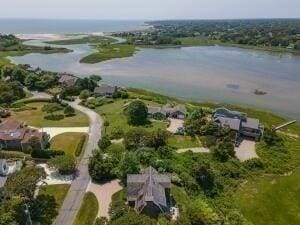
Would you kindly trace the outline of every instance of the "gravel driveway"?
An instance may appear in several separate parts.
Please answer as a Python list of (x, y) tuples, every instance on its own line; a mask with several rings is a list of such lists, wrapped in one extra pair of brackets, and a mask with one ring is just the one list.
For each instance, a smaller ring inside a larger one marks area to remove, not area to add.
[(91, 192), (94, 193), (98, 201), (99, 206), (99, 210), (97, 216), (98, 217), (104, 217), (109, 218), (109, 209), (111, 201), (112, 195), (117, 192), (123, 189), (122, 188), (122, 187), (119, 180), (114, 180), (107, 183), (102, 184), (98, 184), (91, 182), (90, 183), (88, 187), (87, 192)]
[(249, 140), (243, 140), (239, 146), (240, 147), (235, 147), (235, 154), (238, 159), (243, 162), (244, 161), (255, 158), (258, 158), (258, 156), (255, 150), (255, 141)]
[(89, 132), (89, 127), (47, 127), (39, 129), (40, 132), (46, 132), (50, 135), (50, 139), (51, 139), (55, 136), (60, 135), (58, 134), (69, 133), (87, 133)]
[(166, 129), (170, 132), (173, 133), (177, 133), (178, 129), (183, 127), (184, 121), (179, 119), (174, 119), (170, 118), (169, 121), (170, 119), (170, 124), (168, 128)]

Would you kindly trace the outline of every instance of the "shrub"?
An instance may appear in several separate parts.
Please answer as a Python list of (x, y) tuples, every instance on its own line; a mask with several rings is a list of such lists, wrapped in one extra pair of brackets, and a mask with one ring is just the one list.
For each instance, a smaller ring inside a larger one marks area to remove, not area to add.
[(249, 170), (253, 171), (254, 170), (264, 169), (264, 165), (262, 161), (258, 158), (253, 158), (255, 159), (251, 159), (244, 162), (244, 167)]
[(75, 155), (76, 157), (80, 156), (81, 153), (85, 143), (86, 137), (84, 134), (83, 136), (81, 136), (80, 140), (77, 146), (75, 151)]
[(50, 159), (51, 157), (51, 152), (48, 150), (34, 150), (31, 152), (31, 156), (32, 158), (41, 159)]
[(52, 115), (48, 115), (44, 116), (44, 119), (49, 120), (58, 121), (64, 119), (64, 115), (60, 114), (54, 114)]
[(60, 156), (53, 158), (49, 161), (49, 165), (52, 167), (56, 168), (59, 172), (61, 174), (71, 174), (75, 171), (76, 165), (75, 158), (69, 155), (62, 155), (64, 156)]
[(106, 135), (104, 136), (99, 140), (98, 145), (101, 150), (104, 150), (110, 146), (111, 144), (110, 138)]
[(110, 138), (113, 139), (119, 139), (124, 137), (124, 133), (123, 129), (119, 128), (121, 127), (116, 127), (114, 128), (113, 128), (110, 134)]
[(75, 111), (74, 108), (68, 105), (64, 110), (64, 112), (65, 116), (69, 116), (67, 117), (74, 116), (75, 115)]
[(58, 103), (49, 103), (47, 104), (46, 104), (42, 107), (42, 111), (45, 112), (49, 113), (53, 113), (57, 111), (63, 110), (63, 107)]

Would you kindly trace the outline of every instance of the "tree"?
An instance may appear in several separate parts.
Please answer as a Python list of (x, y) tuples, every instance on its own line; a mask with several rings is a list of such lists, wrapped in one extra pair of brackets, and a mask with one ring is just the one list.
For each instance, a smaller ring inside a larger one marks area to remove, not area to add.
[(192, 112), (187, 119), (184, 124), (185, 130), (186, 133), (192, 136), (196, 135), (200, 135), (201, 133), (202, 127), (206, 124), (206, 120), (204, 111), (201, 109), (200, 109)]
[(64, 114), (67, 116), (74, 116), (75, 114), (75, 109), (72, 107), (68, 105), (64, 110)]
[(113, 169), (114, 169), (116, 165), (114, 164), (112, 159), (108, 156), (105, 156), (104, 153), (98, 150), (99, 151), (94, 151), (93, 155), (92, 156), (89, 161), (89, 172), (92, 179), (97, 181), (100, 182), (106, 181), (114, 178), (115, 176), (114, 172), (113, 174)]
[(50, 225), (53, 223), (53, 219), (58, 215), (57, 208), (57, 204), (54, 197), (49, 195), (38, 195), (34, 201), (31, 208), (30, 209), (32, 221), (33, 221), (40, 224), (46, 225)]
[(265, 129), (263, 137), (264, 142), (268, 145), (270, 146), (281, 145), (283, 144), (283, 141), (281, 137), (279, 137), (274, 129)]
[(4, 190), (4, 197), (7, 198), (11, 198), (14, 196), (19, 196), (23, 198), (28, 200), (32, 200), (33, 199), (37, 184), (39, 180), (45, 177), (45, 173), (43, 169), (41, 168), (32, 167), (30, 166), (31, 167), (26, 167), (20, 171), (15, 173), (8, 177)]
[(137, 100), (132, 102), (126, 107), (125, 112), (125, 113), (127, 117), (128, 123), (134, 125), (143, 125), (147, 122), (148, 110), (147, 106), (141, 101)]
[(139, 165), (139, 161), (135, 153), (133, 152), (127, 152), (118, 167), (118, 176), (120, 180), (121, 180), (123, 184), (127, 184), (126, 183), (127, 174), (135, 174), (139, 173), (140, 169)]
[(49, 165), (52, 167), (53, 167), (58, 170), (60, 174), (71, 174), (75, 171), (76, 167), (76, 162), (74, 157), (69, 155), (61, 155), (63, 156), (58, 156), (54, 158), (53, 158), (49, 161)]
[(141, 147), (144, 147), (148, 145), (149, 141), (149, 136), (148, 132), (144, 129), (140, 128), (136, 128), (130, 130), (126, 133), (124, 138), (124, 142), (126, 149), (131, 150), (135, 150)]
[(99, 140), (98, 145), (101, 150), (104, 150), (110, 146), (111, 144), (110, 138), (106, 135), (105, 135)]
[(215, 171), (213, 169), (209, 163), (205, 161), (201, 161), (194, 164), (193, 169), (193, 173), (196, 180), (206, 195), (211, 196), (213, 196), (217, 194), (218, 192), (218, 184)]
[(215, 148), (213, 150), (213, 155), (219, 160), (223, 162), (224, 162), (231, 158), (231, 157), (235, 157), (235, 153), (233, 143), (227, 140), (222, 140), (224, 141), (219, 142)]
[(82, 90), (80, 93), (79, 97), (81, 100), (85, 100), (90, 97), (90, 91), (88, 90)]
[(98, 82), (102, 80), (102, 77), (98, 75), (92, 75), (91, 74), (90, 79), (96, 82)]
[(130, 212), (119, 218), (110, 222), (109, 225), (156, 225), (156, 221), (151, 219), (149, 219), (151, 218), (142, 214), (137, 214), (134, 212), (130, 211)]
[(41, 142), (40, 141), (38, 137), (34, 136), (33, 136), (28, 140), (29, 150), (34, 151), (38, 151), (42, 150)]
[(148, 146), (151, 147), (155, 147), (153, 148), (157, 149), (162, 146), (165, 146), (167, 142), (168, 137), (168, 133), (165, 131), (161, 129), (159, 129), (157, 130), (152, 132), (149, 137), (149, 142)]

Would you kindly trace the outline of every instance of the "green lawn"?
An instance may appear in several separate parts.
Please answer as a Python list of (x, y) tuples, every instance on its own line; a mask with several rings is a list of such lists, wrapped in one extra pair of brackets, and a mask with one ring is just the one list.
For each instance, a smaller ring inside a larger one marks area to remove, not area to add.
[(298, 170), (290, 176), (277, 176), (258, 178), (248, 182), (237, 192), (236, 199), (244, 216), (255, 225), (293, 225), (300, 224), (300, 171)]
[(75, 133), (64, 133), (56, 136), (51, 139), (50, 145), (50, 149), (53, 150), (62, 150), (67, 154), (75, 157), (75, 152), (80, 141), (82, 136), (87, 136), (87, 134), (85, 133), (77, 133), (73, 132)]
[(82, 204), (78, 213), (75, 220), (74, 225), (93, 225), (97, 215), (99, 206), (98, 207), (98, 202), (94, 194), (90, 192), (89, 192), (85, 194)]
[[(13, 118), (20, 121), (26, 122), (28, 125), (40, 128), (41, 127), (85, 127), (89, 125), (89, 121), (88, 117), (84, 114), (78, 111), (76, 111), (76, 115), (72, 117), (66, 117), (63, 119), (58, 121), (48, 120), (44, 119), (45, 113), (41, 110), (44, 104), (47, 104), (38, 102), (36, 103), (30, 103), (25, 106), (31, 107), (35, 107), (37, 109), (26, 110), (18, 112), (13, 112), (12, 110), (12, 118)], [(63, 114), (63, 112), (58, 112), (59, 114)]]
[[(124, 106), (125, 103), (126, 105), (126, 100), (115, 100), (114, 103), (107, 104), (100, 107), (96, 108), (96, 110), (99, 114), (103, 115), (105, 119), (109, 122), (109, 126), (107, 127), (106, 132), (109, 136), (115, 129), (120, 129), (126, 132), (130, 129), (135, 128), (127, 123), (127, 119), (123, 112)], [(144, 127), (146, 130), (151, 131), (155, 130), (159, 128), (164, 129), (166, 129), (167, 125), (167, 123), (162, 121), (152, 121), (151, 124)]]
[(101, 43), (102, 44), (109, 43), (107, 44), (116, 42), (116, 39), (110, 37), (100, 36), (91, 36), (93, 35), (85, 37), (79, 38), (77, 38), (65, 40), (58, 40), (46, 42), (46, 43), (60, 45), (66, 45), (83, 44), (89, 43), (92, 44), (97, 44)]
[(179, 149), (184, 148), (189, 148), (200, 147), (202, 146), (200, 141), (197, 140), (197, 138), (193, 138), (189, 136), (173, 135), (169, 137), (168, 141), (168, 145), (175, 148)]
[(183, 38), (179, 38), (180, 42), (181, 40), (182, 45), (195, 46), (206, 46), (213, 45), (214, 43), (202, 37), (185, 37)]
[(70, 187), (70, 185), (68, 184), (60, 184), (56, 185), (52, 185), (42, 186), (39, 191), (39, 195), (43, 194), (45, 195), (49, 195), (54, 197), (56, 201), (57, 205), (57, 209), (59, 209), (61, 206), (65, 198)]
[(98, 52), (94, 53), (82, 58), (80, 61), (82, 63), (87, 63), (92, 64), (116, 58), (120, 58), (129, 57), (133, 55), (137, 50), (135, 46), (134, 45), (122, 44), (112, 44), (108, 45), (102, 46), (97, 46)]

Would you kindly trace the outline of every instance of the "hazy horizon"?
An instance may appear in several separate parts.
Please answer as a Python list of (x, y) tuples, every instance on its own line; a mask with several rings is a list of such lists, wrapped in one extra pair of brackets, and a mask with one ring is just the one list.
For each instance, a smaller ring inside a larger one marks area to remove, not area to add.
[(103, 20), (153, 20), (200, 19), (250, 19), (295, 18), (300, 18), (300, 0), (277, 0), (275, 4), (273, 0), (252, 0), (251, 2), (247, 0), (224, 0), (220, 2), (219, 0), (187, 0), (174, 2), (174, 0), (154, 0), (150, 1), (132, 0), (63, 0), (65, 1), (57, 0), (46, 1), (34, 0), (12, 0), (2, 2), (0, 10), (0, 19), (80, 19)]

